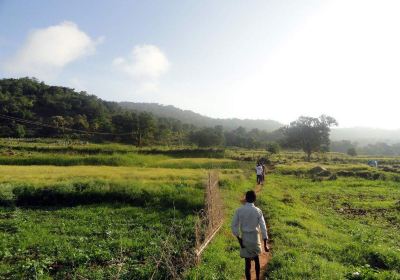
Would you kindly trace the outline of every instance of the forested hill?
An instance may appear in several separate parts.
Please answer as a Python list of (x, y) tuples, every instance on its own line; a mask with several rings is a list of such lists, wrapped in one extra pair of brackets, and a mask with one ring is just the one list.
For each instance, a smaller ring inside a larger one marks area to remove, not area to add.
[(232, 130), (241, 127), (248, 129), (246, 130), (257, 129), (271, 131), (276, 130), (284, 125), (274, 120), (262, 120), (240, 119), (235, 118), (229, 119), (225, 119), (213, 118), (202, 115), (189, 110), (183, 110), (170, 105), (162, 105), (155, 103), (144, 103), (124, 102), (119, 103), (122, 107), (135, 110), (141, 112), (150, 112), (159, 117), (174, 118), (186, 123), (194, 125), (198, 127), (211, 127), (219, 125), (223, 126), (227, 130)]
[[(254, 148), (259, 147), (264, 147), (266, 143), (282, 139), (281, 130), (273, 130), (280, 127), (280, 123), (269, 120), (255, 120), (215, 119), (203, 116), (194, 112), (181, 110), (175, 107), (148, 103), (119, 103), (106, 101), (85, 92), (77, 92), (71, 88), (47, 85), (34, 79), (22, 78), (20, 79), (0, 79), (0, 137), (73, 137), (81, 139), (119, 141), (140, 145), (153, 144), (196, 144), (202, 146), (224, 145)], [(358, 143), (358, 147), (379, 142), (394, 144), (400, 142), (400, 134), (398, 130), (375, 130), (366, 128), (332, 129), (331, 139), (343, 146), (340, 151), (348, 150), (349, 142), (344, 143), (339, 140), (347, 140)]]
[[(99, 132), (112, 132), (112, 117), (122, 113), (120, 106), (114, 102), (107, 102), (85, 92), (77, 92), (72, 89), (64, 87), (47, 85), (34, 79), (26, 78), (18, 79), (0, 79), (0, 113), (2, 118), (0, 120), (0, 133), (2, 137), (43, 137), (54, 136), (68, 129), (88, 131)], [(53, 130), (52, 126), (58, 128)]]
[[(81, 139), (116, 141), (126, 142), (138, 145), (151, 145), (196, 144), (200, 146), (220, 146), (224, 145), (254, 148), (263, 147), (270, 141), (277, 140), (282, 136), (280, 131), (270, 132), (260, 129), (254, 129), (250, 130), (242, 127), (234, 127), (231, 122), (228, 130), (222, 126), (218, 126), (219, 122), (212, 122), (210, 118), (202, 117), (209, 122), (194, 122), (183, 114), (158, 114), (150, 109), (146, 110), (135, 108), (128, 109), (118, 103), (105, 101), (85, 92), (77, 92), (73, 89), (65, 87), (47, 85), (34, 79), (26, 78), (18, 79), (0, 79), (0, 137), (71, 137)], [(243, 121), (236, 125), (247, 124)]]

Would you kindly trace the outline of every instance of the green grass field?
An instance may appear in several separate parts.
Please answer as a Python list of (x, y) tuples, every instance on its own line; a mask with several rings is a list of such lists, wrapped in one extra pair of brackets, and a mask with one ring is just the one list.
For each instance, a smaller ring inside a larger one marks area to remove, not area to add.
[(199, 169), (157, 169), (151, 168), (74, 166), (70, 167), (42, 166), (2, 166), (0, 178), (0, 203), (4, 204), (0, 209), (0, 278), (5, 279), (110, 279), (118, 275), (117, 279), (162, 279), (169, 275), (168, 268), (163, 265), (157, 266), (159, 256), (166, 252), (165, 248), (174, 247), (167, 257), (171, 259), (193, 247), (194, 215), (203, 205), (202, 181), (207, 173)]
[(193, 215), (182, 214), (179, 210), (169, 209), (157, 210), (151, 207), (137, 207), (126, 204), (113, 203), (103, 204), (85, 205), (72, 207), (22, 208), (15, 209), (1, 208), (0, 225), (0, 257), (1, 261), (0, 270), (0, 278), (5, 279), (148, 279), (153, 276), (157, 279), (163, 279), (167, 273), (167, 268), (162, 265), (156, 269), (156, 265), (159, 260), (158, 256), (165, 252), (164, 243), (168, 239), (168, 246), (174, 246), (176, 255), (193, 247)]
[[(364, 164), (325, 162), (325, 167), (333, 173), (346, 174), (330, 180), (323, 178), (317, 180), (308, 172), (319, 162), (307, 163), (295, 161), (294, 163), (281, 164), (270, 174), (256, 204), (263, 210), (269, 226), (272, 243), (272, 261), (268, 264), (267, 279), (400, 279), (400, 184), (394, 174), (371, 168)], [(231, 235), (229, 226), (230, 220), (227, 220), (225, 226), (205, 254), (202, 262), (190, 275), (190, 279), (241, 279), (243, 275), (243, 261), (238, 258), (238, 244)], [(239, 202), (240, 194), (255, 185), (250, 178), (247, 182), (239, 184), (233, 189), (223, 189), (227, 206), (227, 217), (232, 217), (234, 209), (240, 206)], [(380, 175), (372, 179), (366, 179), (359, 176), (365, 172)]]
[[(245, 191), (255, 188), (253, 171), (254, 159), (266, 157), (274, 168), (269, 174), (256, 204), (263, 210), (269, 226), (272, 245), (272, 256), (267, 273), (269, 279), (400, 279), (400, 178), (396, 168), (398, 158), (379, 158), (388, 168), (371, 168), (366, 165), (368, 157), (350, 157), (339, 154), (322, 154), (313, 156), (311, 164), (304, 162), (304, 153), (286, 152), (274, 155), (261, 151), (234, 149), (221, 150), (213, 149), (149, 147), (139, 150), (128, 145), (73, 143), (45, 140), (27, 142), (0, 140), (0, 279), (173, 279), (179, 277), (185, 279), (243, 279), (243, 260), (239, 257), (237, 240), (230, 234), (230, 220)], [(192, 258), (194, 243), (194, 226), (197, 212), (204, 206), (204, 184), (208, 170), (219, 170), (220, 190), (224, 202), (225, 224), (205, 251), (199, 264), (187, 266), (183, 262)], [(310, 171), (315, 165), (328, 169), (329, 176), (313, 175)]]
[(0, 279), (173, 279), (177, 275), (183, 275), (188, 267), (183, 262), (193, 254), (195, 214), (203, 207), (204, 186), (208, 169), (220, 169), (220, 183), (229, 186), (243, 179), (242, 163), (235, 160), (209, 156), (215, 150), (196, 150), (194, 158), (188, 158), (187, 148), (170, 150), (155, 148), (139, 150), (130, 146), (109, 144), (76, 144), (67, 146), (58, 142), (11, 142), (2, 142), (0, 160)]
[(268, 270), (269, 279), (400, 279), (400, 238), (399, 231), (400, 221), (399, 206), (400, 190), (399, 183), (391, 181), (373, 181), (355, 178), (341, 178), (335, 181), (313, 182), (309, 179), (300, 179), (295, 177), (278, 175), (270, 175), (267, 187), (262, 192), (261, 207), (266, 210), (267, 218), (270, 224), (273, 241), (273, 257)]

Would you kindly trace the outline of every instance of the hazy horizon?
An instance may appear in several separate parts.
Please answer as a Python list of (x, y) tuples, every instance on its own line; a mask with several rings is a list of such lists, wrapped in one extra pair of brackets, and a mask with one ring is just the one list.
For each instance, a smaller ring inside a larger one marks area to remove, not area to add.
[(315, 116), (326, 114), (336, 118), (341, 128), (358, 127), (400, 129), (394, 115), (399, 100), (400, 84), (398, 80), (400, 72), (400, 35), (397, 31), (400, 26), (400, 2), (393, 0), (374, 1), (370, 0), (282, 1), (184, 1), (112, 1), (100, 1), (92, 2), (43, 0), (32, 2), (0, 0), (0, 78), (31, 76), (50, 84), (72, 87), (111, 101), (148, 102), (170, 105), (214, 118), (269, 119), (287, 124), (302, 115)]

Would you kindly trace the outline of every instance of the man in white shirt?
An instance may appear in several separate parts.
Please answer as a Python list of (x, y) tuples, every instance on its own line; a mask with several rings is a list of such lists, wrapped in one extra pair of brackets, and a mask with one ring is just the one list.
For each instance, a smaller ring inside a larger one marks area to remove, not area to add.
[(251, 259), (255, 261), (256, 279), (259, 280), (260, 274), (260, 269), (259, 256), (261, 253), (260, 230), (264, 243), (264, 248), (267, 253), (269, 249), (267, 244), (268, 236), (265, 221), (261, 210), (253, 205), (256, 199), (256, 195), (254, 191), (248, 191), (246, 194), (246, 204), (236, 210), (233, 219), (231, 227), (232, 228), (232, 232), (238, 239), (240, 246), (240, 256), (245, 259), (245, 271), (246, 279), (250, 280)]
[(262, 176), (264, 171), (262, 165), (259, 163), (258, 162), (256, 168), (257, 184), (261, 184), (262, 182)]

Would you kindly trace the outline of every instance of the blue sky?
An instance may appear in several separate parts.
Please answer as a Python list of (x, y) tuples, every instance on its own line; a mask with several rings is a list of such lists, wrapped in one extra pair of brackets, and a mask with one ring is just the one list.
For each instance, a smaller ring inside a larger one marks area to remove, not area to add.
[(301, 115), (317, 116), (323, 113), (336, 117), (342, 127), (361, 126), (400, 128), (392, 112), (396, 112), (400, 86), (398, 80), (400, 57), (397, 52), (400, 46), (399, 32), (399, 4), (394, 0), (371, 1), (367, 0), (307, 1), (286, 0), (264, 1), (43, 1), (0, 1), (0, 77), (34, 76), (48, 83), (67, 86), (86, 91), (107, 100), (170, 104), (214, 117), (261, 118), (289, 122)]

